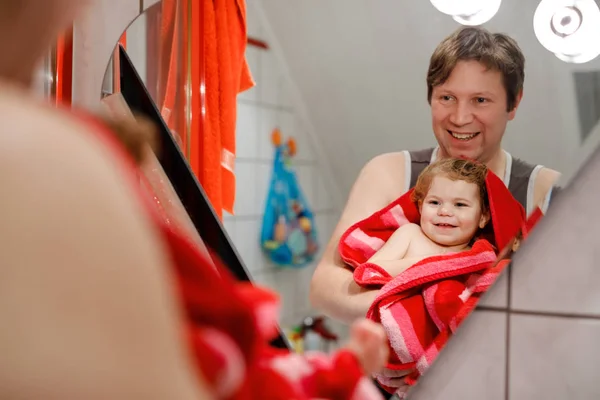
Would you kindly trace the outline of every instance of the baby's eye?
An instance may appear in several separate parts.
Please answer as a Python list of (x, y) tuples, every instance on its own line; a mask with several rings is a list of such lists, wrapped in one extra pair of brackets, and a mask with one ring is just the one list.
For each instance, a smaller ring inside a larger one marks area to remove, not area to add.
[(467, 207), (467, 204), (463, 203), (456, 203), (456, 206), (459, 207)]
[(436, 200), (430, 200), (428, 203), (432, 205), (437, 205), (440, 203)]

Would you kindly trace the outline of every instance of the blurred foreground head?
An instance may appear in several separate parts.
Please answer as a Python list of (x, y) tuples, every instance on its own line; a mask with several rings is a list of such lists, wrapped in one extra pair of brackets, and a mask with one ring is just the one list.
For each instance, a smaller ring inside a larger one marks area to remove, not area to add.
[(35, 70), (42, 58), (55, 42), (59, 34), (67, 28), (73, 21), (77, 12), (86, 1), (80, 0), (0, 0), (0, 80), (26, 85), (30, 84)]

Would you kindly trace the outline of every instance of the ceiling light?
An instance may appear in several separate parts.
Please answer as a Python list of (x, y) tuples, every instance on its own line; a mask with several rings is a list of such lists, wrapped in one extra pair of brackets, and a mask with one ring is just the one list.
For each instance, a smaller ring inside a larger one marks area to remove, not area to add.
[(543, 46), (563, 61), (571, 63), (584, 63), (592, 60), (600, 54), (600, 10), (594, 0), (542, 0), (535, 11), (533, 24), (536, 37)]
[(470, 15), (466, 15), (458, 14), (453, 16), (453, 19), (457, 22), (463, 25), (475, 26), (484, 24), (492, 19), (496, 15), (500, 8), (502, 0), (489, 0), (485, 1), (480, 2), (484, 7), (476, 13)]
[(433, 6), (439, 11), (443, 13), (451, 16), (460, 15), (473, 15), (477, 13), (483, 9), (488, 1), (489, 0), (430, 0)]

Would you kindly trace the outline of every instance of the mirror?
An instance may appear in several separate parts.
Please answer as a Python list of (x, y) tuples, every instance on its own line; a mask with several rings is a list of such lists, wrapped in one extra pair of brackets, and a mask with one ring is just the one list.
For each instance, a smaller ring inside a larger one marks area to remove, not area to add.
[[(470, 21), (462, 15), (445, 15), (429, 1), (407, 5), (399, 2), (297, 2), (274, 0), (247, 3), (247, 46), (244, 53), (257, 86), (237, 94), (236, 120), (235, 213), (223, 212), (222, 222), (252, 280), (277, 289), (283, 298), (282, 327), (289, 334), (308, 317), (324, 313), (333, 315), (325, 322), (333, 337), (344, 339), (348, 330), (341, 313), (320, 304), (314, 309), (309, 302), (309, 284), (331, 236), (336, 250), (341, 236), (357, 239), (361, 232), (348, 230), (349, 226), (362, 221), (364, 234), (386, 227), (385, 236), (370, 235), (368, 243), (377, 242), (379, 251), (405, 221), (421, 223), (422, 209), (414, 210), (406, 198), (390, 206), (382, 221), (367, 218), (416, 184), (416, 169), (429, 163), (438, 153), (432, 127), (432, 105), (428, 104), (426, 78), (431, 55), (442, 40)], [(485, 258), (480, 264), (460, 264), (473, 268), (451, 280), (432, 276), (424, 259), (409, 265), (391, 279), (370, 283), (371, 287), (389, 287), (420, 271), (430, 284), (411, 288), (410, 302), (421, 302), (400, 317), (376, 302), (369, 315), (380, 322), (386, 319), (396, 365), (407, 364), (411, 371), (401, 396), (411, 398), (531, 398), (537, 389), (517, 377), (532, 372), (524, 369), (523, 353), (540, 360), (546, 349), (524, 351), (527, 344), (536, 345), (530, 333), (547, 327), (549, 343), (569, 326), (574, 326), (576, 339), (589, 344), (600, 327), (587, 328), (581, 321), (596, 320), (600, 314), (595, 287), (580, 287), (559, 271), (564, 266), (550, 263), (546, 269), (537, 266), (535, 256), (518, 256), (543, 252), (537, 232), (549, 229), (555, 208), (571, 189), (582, 164), (596, 151), (600, 138), (600, 57), (583, 63), (565, 62), (565, 50), (555, 57), (539, 39), (533, 23), (539, 1), (504, 0), (483, 26), (493, 32), (503, 32), (516, 40), (525, 57), (524, 95), (503, 136), (499, 180), (485, 182), (489, 197), (506, 199), (498, 183), (511, 190), (531, 220), (519, 217), (519, 207), (495, 207), (489, 211), (485, 240), (496, 248), (472, 246), (469, 254)], [(185, 42), (180, 38), (170, 40), (170, 51), (165, 51), (158, 33), (162, 14), (160, 4), (150, 9), (126, 30), (126, 50), (164, 119), (172, 112), (178, 116), (167, 124), (190, 163), (203, 136), (193, 138), (190, 117), (190, 87), (200, 87), (200, 95), (205, 95), (201, 71), (190, 75)], [(292, 167), (317, 232), (318, 254), (312, 261), (296, 269), (277, 264), (261, 237), (267, 224), (268, 196), (279, 151), (274, 144), (275, 132), (284, 139), (287, 165)], [(385, 190), (390, 198), (335, 230), (352, 187), (364, 165), (375, 156), (396, 151), (387, 168), (405, 172), (370, 179), (376, 190)], [(555, 376), (554, 392), (569, 395), (568, 384), (560, 382), (562, 368), (550, 364), (536, 365), (547, 376)], [(460, 98), (473, 93), (485, 74), (466, 70)], [(364, 267), (373, 254), (372, 250), (347, 261), (366, 274), (353, 276), (359, 279), (375, 272)], [(162, 54), (170, 54), (177, 63), (174, 86), (168, 86)], [(577, 301), (565, 295), (562, 302), (550, 299), (559, 291), (558, 280), (577, 293)], [(116, 94), (114, 66), (108, 69), (103, 95)], [(420, 313), (426, 321), (408, 328), (399, 322)], [(563, 190), (536, 190), (536, 184), (546, 179)], [(595, 397), (590, 385), (580, 385), (577, 397)], [(167, 86), (174, 88), (174, 107), (165, 106)], [(597, 275), (586, 266), (570, 266), (584, 277)], [(559, 348), (555, 354), (564, 355), (575, 369), (578, 361)], [(457, 130), (454, 140), (476, 140)], [(538, 166), (561, 172), (559, 181)], [(537, 204), (546, 210), (546, 217), (534, 213)], [(484, 116), (472, 126), (487, 126)], [(336, 282), (322, 285), (333, 293)], [(454, 295), (435, 300), (440, 292)], [(555, 246), (545, 250), (548, 254), (561, 248)], [(394, 287), (405, 295), (406, 286)], [(410, 304), (398, 301), (406, 311)], [(451, 253), (445, 260), (460, 258)]]
[[(166, 2), (168, 8), (163, 10), (163, 3), (159, 2), (149, 7), (132, 22), (123, 34), (119, 43), (126, 51), (140, 77), (186, 156), (189, 160), (191, 150), (189, 141), (190, 121), (190, 101), (188, 97), (188, 81), (187, 52), (184, 39), (187, 34), (182, 5), (177, 1)], [(119, 79), (114, 78), (119, 76), (119, 52), (116, 48), (104, 78), (102, 92), (104, 96), (120, 92)]]
[[(259, 145), (240, 152), (238, 164), (254, 169), (258, 190), (244, 186), (247, 202), (240, 198), (240, 211), (235, 222), (261, 214), (263, 206), (253, 204), (251, 197), (264, 199), (267, 191), (259, 179), (270, 170), (263, 164), (271, 161), (269, 134), (277, 126), (285, 135), (306, 136), (310, 154), (298, 161), (299, 176), (305, 171), (321, 227), (319, 232), (323, 248), (335, 228), (354, 183), (364, 165), (378, 155), (402, 150), (415, 151), (434, 147), (437, 143), (432, 131), (432, 110), (427, 101), (426, 73), (432, 53), (441, 41), (461, 26), (452, 16), (444, 14), (427, 1), (409, 4), (388, 1), (372, 3), (329, 0), (324, 3), (263, 0), (249, 5), (249, 34), (269, 44), (268, 50), (249, 45), (246, 53), (258, 83), (256, 89), (239, 96), (238, 141)], [(532, 265), (536, 257), (528, 257), (529, 265), (522, 262), (502, 272), (466, 319), (465, 326), (450, 341), (463, 358), (446, 356), (443, 349), (435, 349), (442, 355), (430, 358), (436, 376), (417, 383), (413, 398), (506, 398), (532, 398), (538, 389), (516, 377), (532, 372), (518, 367), (519, 363), (534, 365), (513, 349), (507, 350), (507, 340), (535, 344), (534, 339), (525, 339), (527, 327), (536, 323), (549, 328), (572, 326), (579, 336), (600, 328), (584, 328), (582, 321), (600, 310), (595, 288), (569, 282), (559, 265), (543, 268)], [(540, 1), (521, 2), (506, 0), (498, 3), (498, 12), (483, 25), (492, 32), (503, 32), (516, 40), (525, 56), (524, 96), (513, 120), (508, 123), (502, 145), (512, 156), (513, 176), (520, 175), (517, 159), (559, 171), (562, 175), (557, 184), (563, 191), (553, 190), (546, 216), (538, 223), (544, 227), (560, 197), (572, 189), (570, 185), (584, 163), (597, 148), (600, 135), (600, 87), (598, 83), (599, 57), (584, 63), (568, 62), (553, 54), (539, 38), (533, 23)], [(589, 380), (575, 391), (578, 397), (594, 397), (590, 375), (562, 350), (556, 351), (572, 361), (571, 366)], [(558, 295), (568, 306), (561, 306), (545, 288), (559, 290), (556, 281), (562, 282), (568, 292), (576, 291), (587, 308), (563, 295)], [(566, 396), (571, 393), (558, 372), (560, 367), (534, 364), (556, 379), (551, 387)], [(378, 206), (347, 222), (337, 235), (384, 206)], [(324, 293), (320, 311), (336, 315), (331, 298)], [(312, 274), (295, 271), (297, 286), (309, 286)], [(579, 276), (597, 276), (586, 266), (571, 266)], [(264, 264), (262, 256), (248, 252), (248, 256), (261, 271)], [(335, 283), (324, 279), (321, 290), (333, 293)], [(400, 176), (389, 175), (388, 187), (404, 179)], [(525, 173), (523, 192), (527, 192), (531, 171)], [(543, 351), (526, 353), (535, 360), (541, 360)], [(558, 322), (544, 320), (540, 315), (549, 312)], [(398, 194), (402, 189), (393, 191), (373, 184), (374, 189)], [(528, 249), (528, 236), (515, 254)], [(390, 162), (390, 168), (402, 169), (404, 164)], [(517, 318), (517, 313), (530, 313), (528, 317)], [(324, 191), (329, 199), (321, 205)], [(260, 226), (262, 219), (257, 217), (254, 224)], [(399, 195), (390, 194), (387, 203)]]

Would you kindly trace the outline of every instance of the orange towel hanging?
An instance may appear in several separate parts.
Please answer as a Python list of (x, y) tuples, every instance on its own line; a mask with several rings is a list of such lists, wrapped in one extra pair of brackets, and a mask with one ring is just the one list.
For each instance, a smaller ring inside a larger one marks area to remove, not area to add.
[(58, 37), (56, 45), (54, 84), (54, 95), (56, 104), (71, 105), (72, 97), (72, 73), (73, 51), (73, 29), (71, 28)]

